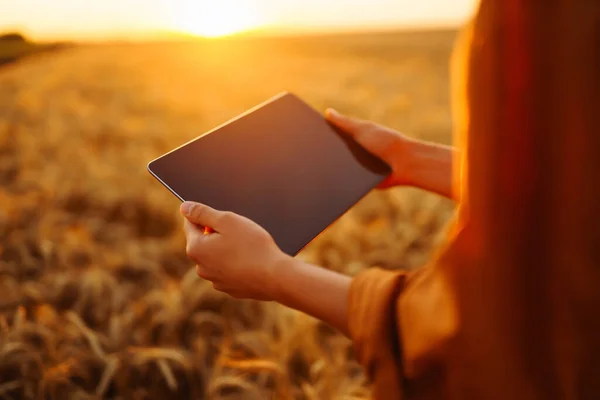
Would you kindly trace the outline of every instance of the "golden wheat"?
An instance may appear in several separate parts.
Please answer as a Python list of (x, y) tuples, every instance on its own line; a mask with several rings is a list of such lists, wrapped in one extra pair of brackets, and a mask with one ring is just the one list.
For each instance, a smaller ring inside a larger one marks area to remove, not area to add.
[[(293, 91), (319, 109), (329, 106), (392, 126), (410, 134), (446, 143), (450, 140), (447, 66), (454, 32), (440, 32), (245, 41), (210, 41), (194, 43), (87, 46), (31, 58), (0, 71), (0, 399), (184, 398), (237, 399), (355, 399), (368, 397), (368, 387), (353, 356), (350, 343), (323, 323), (275, 304), (236, 300), (213, 290), (211, 285), (197, 278), (185, 254), (176, 199), (146, 174), (146, 162), (283, 90)], [(416, 190), (403, 188), (370, 194), (305, 250), (300, 257), (351, 275), (370, 266), (411, 269), (423, 265), (442, 238), (442, 229), (452, 210), (450, 202)]]

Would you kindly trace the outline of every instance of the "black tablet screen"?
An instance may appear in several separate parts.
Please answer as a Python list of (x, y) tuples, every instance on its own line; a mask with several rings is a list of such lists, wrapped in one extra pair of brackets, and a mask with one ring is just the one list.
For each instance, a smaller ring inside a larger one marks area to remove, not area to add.
[(200, 202), (220, 210), (232, 211), (250, 218), (265, 228), (284, 252), (294, 255), (377, 185), (390, 171), (387, 165), (366, 151), (356, 143), (330, 126), (321, 114), (292, 94), (285, 93), (251, 110), (239, 117), (149, 163), (148, 170), (180, 199)]

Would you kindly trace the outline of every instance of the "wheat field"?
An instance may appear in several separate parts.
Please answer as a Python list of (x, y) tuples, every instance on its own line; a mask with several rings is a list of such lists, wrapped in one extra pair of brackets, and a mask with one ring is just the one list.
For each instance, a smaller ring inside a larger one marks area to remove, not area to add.
[[(178, 200), (147, 174), (147, 162), (282, 91), (293, 92), (321, 111), (330, 105), (343, 112), (389, 125), (407, 134), (444, 143), (452, 142), (448, 87), (448, 63), (456, 32), (440, 31), (261, 39), (210, 40), (182, 43), (119, 43), (81, 46), (52, 54), (43, 54), (0, 69), (0, 399), (361, 399), (369, 397), (368, 384), (354, 358), (351, 343), (323, 323), (277, 304), (236, 300), (216, 291), (195, 275), (193, 265), (186, 257)], [(452, 202), (408, 187), (370, 193), (298, 256), (352, 276), (364, 268), (411, 269), (421, 267), (444, 238), (444, 228), (453, 211)]]

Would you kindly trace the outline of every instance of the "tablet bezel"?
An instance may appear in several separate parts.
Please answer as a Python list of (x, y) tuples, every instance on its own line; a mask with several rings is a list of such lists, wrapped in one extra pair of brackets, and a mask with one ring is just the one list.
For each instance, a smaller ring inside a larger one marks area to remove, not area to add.
[[(290, 92), (284, 91), (252, 107), (247, 110), (202, 134), (152, 160), (147, 164), (147, 168), (150, 174), (164, 186), (178, 199), (182, 202), (186, 200), (166, 182), (152, 169), (152, 165), (156, 162), (189, 145), (198, 141), (230, 124), (243, 118), (287, 96), (292, 96), (307, 106), (309, 105), (301, 99)], [(349, 208), (340, 211), (338, 215), (307, 242), (290, 256), (295, 256), (303, 250), (319, 236), (344, 215), (355, 205), (374, 189), (391, 173), (391, 168), (381, 160), (377, 160), (378, 164), (372, 168), (385, 168), (386, 173), (380, 175), (380, 179), (374, 183), (370, 189), (360, 194), (360, 196)], [(338, 128), (329, 123), (328, 124), (342, 139), (350, 148), (361, 147), (357, 143), (346, 134), (340, 132)]]

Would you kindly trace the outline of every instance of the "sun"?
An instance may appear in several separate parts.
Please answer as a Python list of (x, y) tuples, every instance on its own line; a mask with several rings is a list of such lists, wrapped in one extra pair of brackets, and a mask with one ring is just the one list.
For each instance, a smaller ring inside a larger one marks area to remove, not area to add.
[(173, 22), (175, 30), (190, 34), (205, 37), (221, 37), (239, 33), (259, 27), (262, 22), (261, 16), (258, 9), (244, 0), (181, 0), (177, 3), (175, 17)]

